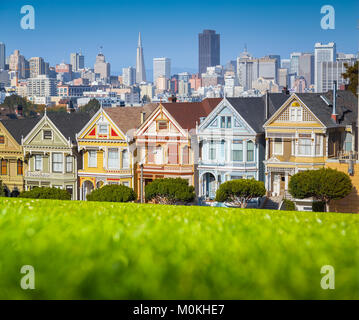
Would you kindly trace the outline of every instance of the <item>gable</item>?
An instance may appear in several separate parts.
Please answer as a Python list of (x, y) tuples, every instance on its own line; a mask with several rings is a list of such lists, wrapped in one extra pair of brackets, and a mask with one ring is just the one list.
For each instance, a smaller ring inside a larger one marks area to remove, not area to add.
[(166, 109), (160, 106), (153, 114), (150, 118), (148, 118), (144, 124), (140, 128), (137, 133), (137, 135), (160, 136), (186, 136), (185, 132), (167, 111)]
[(29, 146), (47, 146), (66, 147), (68, 146), (68, 142), (63, 136), (60, 132), (47, 117), (43, 117), (42, 119), (29, 134), (25, 139), (23, 144)]
[(101, 112), (94, 116), (94, 117), (83, 129), (80, 134), (78, 138), (80, 140), (82, 139), (87, 140), (126, 140), (124, 135), (121, 130), (117, 127), (106, 113), (102, 110)]
[(207, 133), (224, 130), (229, 130), (234, 133), (245, 134), (253, 134), (253, 130), (249, 126), (242, 118), (234, 108), (230, 107), (228, 103), (224, 102), (217, 106), (212, 112), (202, 123), (199, 128), (199, 131)]
[(291, 99), (286, 102), (272, 117), (268, 122), (266, 126), (285, 126), (294, 127), (323, 127), (322, 123), (319, 120), (303, 102), (294, 95)]
[(13, 137), (4, 126), (0, 121), (0, 153), (3, 152), (16, 151), (21, 151), (21, 147)]

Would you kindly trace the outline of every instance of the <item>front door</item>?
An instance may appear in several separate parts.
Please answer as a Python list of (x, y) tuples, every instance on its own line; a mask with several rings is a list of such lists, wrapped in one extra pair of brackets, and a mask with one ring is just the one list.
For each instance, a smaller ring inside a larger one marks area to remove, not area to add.
[(277, 173), (275, 175), (274, 173), (273, 180), (273, 190), (274, 196), (278, 196), (280, 194), (281, 184), (281, 174)]

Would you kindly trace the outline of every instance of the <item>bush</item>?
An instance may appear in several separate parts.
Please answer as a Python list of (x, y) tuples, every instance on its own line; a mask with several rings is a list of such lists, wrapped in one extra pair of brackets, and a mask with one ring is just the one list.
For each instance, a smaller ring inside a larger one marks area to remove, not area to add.
[(0, 181), (0, 197), (5, 197), (5, 192), (4, 188), (2, 184), (2, 181)]
[(220, 186), (216, 193), (216, 201), (221, 202), (228, 202), (233, 204), (242, 208), (246, 208), (248, 203), (251, 199), (264, 196), (266, 192), (265, 187), (263, 182), (252, 179), (240, 179), (228, 181), (220, 185)]
[(295, 203), (292, 201), (287, 199), (283, 199), (284, 209), (284, 210), (289, 211), (296, 211)]
[(190, 203), (195, 199), (194, 187), (189, 185), (187, 180), (180, 178), (164, 178), (162, 179), (157, 179), (148, 184), (145, 188), (145, 196), (147, 201), (152, 201), (156, 203), (163, 204), (175, 204), (179, 202)]
[(133, 189), (123, 185), (106, 185), (98, 189), (93, 190), (90, 194), (87, 195), (87, 200), (90, 201), (116, 202), (127, 202), (136, 200), (137, 196)]
[(331, 200), (341, 199), (348, 195), (352, 190), (353, 186), (349, 176), (345, 173), (329, 168), (324, 168), (317, 170), (309, 170), (298, 173), (292, 176), (289, 185), (289, 191), (294, 198), (302, 199), (312, 197), (320, 201), (325, 202), (326, 211), (329, 211), (329, 204)]
[(67, 200), (71, 200), (71, 196), (70, 193), (65, 190), (64, 190), (57, 188), (51, 187), (53, 188), (47, 187), (37, 187), (33, 189), (28, 191), (24, 191), (20, 193), (19, 197), (23, 198), (42, 199), (50, 199)]
[(326, 204), (324, 201), (314, 201), (312, 204), (312, 211), (315, 212), (325, 212)]

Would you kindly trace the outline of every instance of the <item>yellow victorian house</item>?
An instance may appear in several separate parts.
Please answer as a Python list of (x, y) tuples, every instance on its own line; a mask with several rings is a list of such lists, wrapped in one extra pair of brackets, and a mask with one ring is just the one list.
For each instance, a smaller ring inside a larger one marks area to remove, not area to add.
[(86, 200), (86, 195), (90, 193), (93, 189), (97, 189), (107, 184), (122, 184), (134, 189), (134, 169), (135, 145), (133, 142), (133, 133), (140, 124), (146, 110), (148, 116), (152, 111), (151, 106), (143, 107), (120, 107), (100, 109), (77, 135), (78, 149), (82, 154), (83, 164), (82, 169), (78, 171), (80, 190), (80, 200)]
[[(266, 186), (269, 196), (273, 197), (274, 201), (280, 202), (282, 198), (291, 198), (287, 188), (291, 176), (300, 171), (325, 167), (328, 159), (337, 158), (341, 154), (354, 150), (354, 144), (357, 115), (357, 109), (355, 96), (349, 92), (344, 91), (330, 92), (324, 93), (301, 93), (289, 95), (287, 100), (268, 120), (264, 125), (266, 142), (266, 157), (265, 164)], [(311, 210), (311, 199), (301, 201), (295, 199), (298, 210)]]
[(31, 119), (22, 119), (0, 120), (0, 179), (7, 195), (15, 195), (24, 190), (24, 164), (24, 157), (21, 142), (22, 138), (26, 136), (38, 122), (38, 119), (33, 118)]

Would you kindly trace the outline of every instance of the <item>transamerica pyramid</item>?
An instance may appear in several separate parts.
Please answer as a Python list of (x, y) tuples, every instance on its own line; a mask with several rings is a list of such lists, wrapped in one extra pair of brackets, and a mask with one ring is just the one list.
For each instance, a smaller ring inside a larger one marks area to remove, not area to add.
[(143, 51), (141, 37), (141, 33), (139, 33), (138, 44), (137, 50), (136, 65), (136, 83), (140, 83), (144, 81), (146, 81), (146, 73), (145, 69)]

